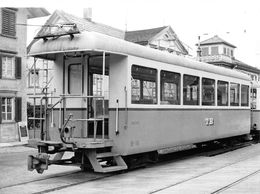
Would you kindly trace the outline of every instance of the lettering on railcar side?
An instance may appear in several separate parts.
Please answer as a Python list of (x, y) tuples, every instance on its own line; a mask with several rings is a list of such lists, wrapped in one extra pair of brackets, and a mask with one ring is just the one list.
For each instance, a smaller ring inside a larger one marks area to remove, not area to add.
[(208, 126), (213, 126), (214, 124), (214, 118), (205, 118), (205, 125)]

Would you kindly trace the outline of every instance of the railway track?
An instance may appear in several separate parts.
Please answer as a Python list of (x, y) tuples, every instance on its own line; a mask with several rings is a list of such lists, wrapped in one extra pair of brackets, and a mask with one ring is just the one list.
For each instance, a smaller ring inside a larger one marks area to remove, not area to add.
[(50, 180), (56, 178), (63, 177), (73, 174), (77, 174), (81, 172), (73, 172), (71, 173), (63, 173), (58, 175), (54, 175), (48, 178), (44, 177), (46, 178), (40, 178), (35, 180), (27, 181), (19, 183), (13, 184), (6, 186), (0, 187), (0, 190), (3, 189), (14, 187), (26, 184), (38, 182), (45, 180), (48, 180), (46, 179)]
[[(31, 187), (33, 188), (31, 193), (39, 194), (48, 193), (55, 191), (65, 189), (74, 186), (111, 177), (119, 175), (117, 173), (105, 174), (99, 174), (95, 173), (78, 171), (78, 172), (69, 173), (56, 175), (46, 178), (29, 181), (21, 183), (15, 184), (0, 188), (0, 192), (3, 191), (9, 191), (5, 193), (15, 193), (21, 189), (25, 187)], [(161, 157), (158, 163), (148, 165), (147, 168), (153, 168), (159, 165), (167, 165), (167, 163), (171, 163), (175, 161), (191, 158), (195, 156), (214, 156), (218, 154), (224, 153), (250, 145), (247, 142), (244, 146), (240, 144), (236, 146), (228, 148), (211, 150), (194, 148), (194, 149), (184, 151), (172, 154), (168, 154)], [(248, 157), (242, 159), (213, 170), (197, 175), (176, 183), (153, 191), (150, 193), (156, 193), (164, 190), (184, 183), (192, 180), (206, 175), (236, 164), (252, 157)], [(249, 175), (251, 176), (241, 178), (241, 180), (239, 180), (215, 191), (214, 193), (219, 193), (227, 189), (253, 175), (259, 173), (260, 170), (256, 172)], [(48, 185), (48, 188), (43, 188), (42, 185)], [(66, 183), (59, 183), (64, 181)]]
[[(246, 158), (241, 160), (240, 160), (223, 166), (219, 168), (203, 173), (189, 178), (179, 182), (175, 183), (171, 185), (169, 185), (166, 187), (161, 188), (157, 190), (150, 192), (151, 194), (153, 193), (157, 193), (164, 190), (184, 183), (204, 176), (217, 171), (233, 165), (238, 163), (249, 159), (250, 158)], [(237, 181), (233, 183), (231, 183), (231, 184), (219, 189), (212, 193), (220, 193), (220, 192), (225, 190), (226, 189), (231, 187), (232, 186), (233, 186), (238, 183), (246, 179), (246, 177), (250, 177), (248, 176), (241, 178), (241, 180), (239, 179), (241, 181)], [(260, 168), (257, 172), (258, 173), (259, 171), (260, 173)], [(253, 173), (252, 175), (255, 174), (257, 173)], [(249, 175), (251, 176), (251, 174)]]
[[(252, 158), (252, 156), (250, 156), (234, 162), (230, 163), (219, 168), (214, 169), (197, 175), (189, 178), (167, 186), (150, 192), (151, 194), (154, 193), (158, 193), (160, 192), (168, 189), (194, 180), (210, 174), (226, 168), (237, 164), (250, 159)], [(234, 181), (224, 186), (219, 188), (211, 193), (212, 194), (216, 194), (221, 193), (228, 189), (229, 189), (242, 182), (260, 173), (260, 169), (259, 169), (244, 176), (240, 177)], [(210, 156), (215, 156), (221, 154), (241, 148), (251, 145), (252, 142), (248, 142), (244, 144), (237, 144), (236, 146), (228, 148), (226, 148), (222, 150), (219, 149), (205, 152), (200, 153), (196, 153), (196, 155), (202, 155), (212, 157)], [(253, 156), (253, 157), (257, 157), (258, 156)]]
[(238, 179), (238, 180), (235, 181), (223, 187), (222, 187), (215, 191), (210, 194), (217, 194), (222, 192), (228, 189), (233, 187), (238, 184), (256, 175), (259, 173), (260, 173), (260, 169), (258, 170), (257, 170), (252, 173), (248, 174), (248, 175)]
[[(30, 187), (31, 187), (31, 191), (29, 193), (39, 194), (48, 193), (53, 191), (62, 189), (93, 181), (98, 180), (109, 177), (115, 176), (119, 173), (107, 174), (99, 174), (95, 173), (78, 171), (78, 172), (67, 173), (65, 174), (53, 176), (46, 178), (39, 179), (15, 184), (6, 186), (0, 188), (0, 193), (23, 193), (23, 188)], [(41, 191), (42, 185), (45, 185), (48, 184), (49, 189), (42, 189)], [(62, 182), (64, 183), (60, 183), (60, 181)], [(29, 192), (24, 192), (27, 193)]]

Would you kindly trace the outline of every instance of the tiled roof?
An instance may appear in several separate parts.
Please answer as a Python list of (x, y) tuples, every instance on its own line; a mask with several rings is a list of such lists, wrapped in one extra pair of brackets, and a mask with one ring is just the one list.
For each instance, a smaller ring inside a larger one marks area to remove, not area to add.
[(133, 31), (127, 31), (125, 34), (125, 40), (132, 42), (138, 43), (139, 42), (146, 42), (148, 41), (157, 34), (169, 26), (164, 26), (162, 27), (149, 29)]
[(219, 37), (220, 36), (215, 35), (214, 37), (208, 39), (201, 42), (200, 41), (200, 45), (206, 45), (217, 44), (221, 43), (225, 44), (234, 48), (235, 48), (237, 47), (231, 44)]
[(28, 19), (34, 18), (47, 16), (51, 14), (44, 8), (26, 8), (26, 9), (28, 13), (27, 18), (28, 16)]
[[(56, 10), (52, 15), (51, 17), (46, 23), (47, 26), (49, 21), (50, 23), (52, 19), (51, 20), (52, 16), (53, 18), (57, 16), (62, 19), (65, 23), (74, 23), (76, 24), (79, 31), (92, 31), (104, 34), (118, 38), (123, 39), (124, 39), (124, 31), (114, 28), (110, 26), (99, 23), (94, 22), (86, 19), (77, 17), (73, 15), (60, 10)], [(36, 36), (42, 35), (41, 33)], [(44, 31), (41, 32), (44, 33)]]
[[(148, 43), (146, 42), (148, 41), (159, 33), (163, 30), (169, 27), (170, 26), (166, 26), (155, 28), (143, 30), (131, 31), (126, 32), (122, 30), (114, 28), (110, 26), (95, 22), (87, 19), (81, 18), (78, 17), (60, 10), (56, 10), (51, 16), (45, 24), (47, 27), (43, 27), (38, 33), (35, 37), (42, 37), (47, 35), (51, 35), (54, 33), (58, 35), (59, 34), (63, 34), (65, 29), (61, 28), (60, 27), (60, 31), (56, 30), (52, 25), (63, 24), (76, 24), (79, 31), (92, 31), (108, 35), (114, 37), (127, 40), (128, 41), (141, 44), (144, 43), (144, 45)], [(183, 52), (188, 54), (188, 52), (177, 37), (177, 35), (173, 32), (176, 36), (176, 40), (181, 48), (182, 48)], [(33, 40), (28, 47), (29, 52), (31, 45), (37, 40)]]
[(252, 66), (248, 65), (245, 63), (236, 59), (234, 59), (233, 63), (234, 61), (234, 65), (235, 63), (238, 67), (237, 68), (242, 70), (255, 73), (260, 74), (260, 69), (257, 68)]

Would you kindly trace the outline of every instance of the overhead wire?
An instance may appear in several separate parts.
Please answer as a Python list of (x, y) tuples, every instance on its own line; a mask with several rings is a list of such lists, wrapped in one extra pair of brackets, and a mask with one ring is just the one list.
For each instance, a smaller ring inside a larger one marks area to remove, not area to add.
[(60, 27), (61, 28), (65, 26), (74, 26), (72, 27), (77, 26), (75, 23), (68, 23), (62, 24), (48, 25), (43, 25), (29, 24), (21, 23), (17, 23), (14, 25), (28, 26), (43, 27)]

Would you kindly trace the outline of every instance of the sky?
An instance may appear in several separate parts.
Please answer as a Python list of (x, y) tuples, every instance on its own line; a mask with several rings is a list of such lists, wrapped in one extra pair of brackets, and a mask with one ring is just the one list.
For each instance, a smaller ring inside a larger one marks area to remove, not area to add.
[[(136, 30), (153, 28), (170, 25), (182, 42), (190, 47), (189, 52), (195, 56), (196, 50), (195, 44), (198, 42), (198, 36), (200, 36), (202, 41), (217, 35), (237, 47), (234, 53), (236, 58), (252, 66), (260, 68), (260, 26), (258, 21), (260, 18), (260, 2), (256, 0), (72, 0), (0, 0), (0, 7), (8, 6), (15, 7), (44, 7), (51, 13), (57, 9), (81, 17), (83, 16), (83, 8), (92, 8), (92, 20), (101, 23), (123, 30)], [(36, 34), (40, 27), (36, 27), (28, 26), (28, 38), (27, 42), (30, 42)], [(28, 20), (28, 24), (44, 24), (48, 17)]]

